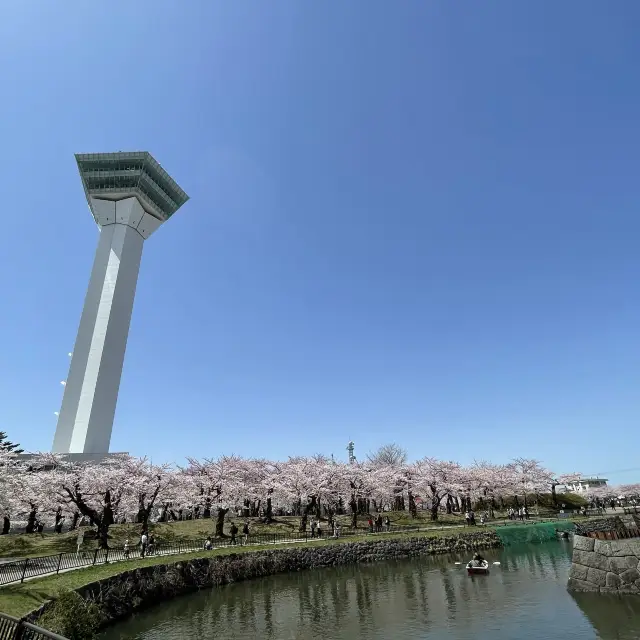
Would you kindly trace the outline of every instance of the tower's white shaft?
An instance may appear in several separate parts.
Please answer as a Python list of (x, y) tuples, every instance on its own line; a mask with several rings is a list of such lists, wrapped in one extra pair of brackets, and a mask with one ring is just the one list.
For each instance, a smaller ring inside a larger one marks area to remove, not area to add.
[[(100, 237), (73, 353), (54, 439), (53, 453), (108, 453), (135, 293), (144, 240), (152, 230), (141, 228), (148, 216), (134, 197), (120, 202), (94, 201), (94, 208), (106, 212), (101, 220)], [(146, 220), (156, 228), (160, 223)]]

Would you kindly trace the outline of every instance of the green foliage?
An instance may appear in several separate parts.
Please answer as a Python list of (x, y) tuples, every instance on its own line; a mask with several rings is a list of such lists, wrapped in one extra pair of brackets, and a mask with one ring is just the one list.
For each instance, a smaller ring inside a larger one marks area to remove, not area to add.
[(12, 452), (18, 454), (24, 453), (24, 450), (20, 448), (20, 444), (15, 444), (8, 440), (6, 432), (0, 430), (0, 449), (5, 451)]
[[(556, 497), (556, 505), (553, 504), (552, 493), (542, 493), (540, 494), (527, 494), (527, 503), (530, 507), (535, 504), (542, 509), (547, 509), (556, 510), (560, 509), (563, 503), (566, 505), (565, 510), (571, 510), (579, 509), (588, 503), (583, 497), (573, 493), (558, 493)], [(504, 504), (506, 508), (516, 506), (516, 501), (514, 497), (504, 498)], [(523, 496), (519, 494), (517, 506), (523, 506)]]
[[(557, 508), (561, 508), (561, 506), (564, 502), (566, 510), (579, 509), (583, 506), (587, 506), (587, 501), (580, 495), (573, 493), (558, 493), (556, 497)], [(552, 505), (552, 501), (551, 494), (542, 494), (540, 497), (540, 505), (551, 507)]]
[(97, 637), (97, 632), (104, 618), (100, 608), (96, 603), (86, 601), (74, 591), (69, 590), (59, 593), (52, 605), (38, 621), (38, 625), (51, 631), (64, 636), (70, 640), (91, 640)]

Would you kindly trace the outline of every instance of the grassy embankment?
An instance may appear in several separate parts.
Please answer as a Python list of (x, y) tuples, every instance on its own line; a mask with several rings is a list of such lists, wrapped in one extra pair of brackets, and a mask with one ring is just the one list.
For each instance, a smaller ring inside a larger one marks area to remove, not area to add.
[[(37, 534), (14, 534), (0, 537), (0, 557), (30, 557), (76, 551), (77, 530), (60, 534), (49, 533)], [(215, 529), (215, 521), (211, 519), (199, 519), (178, 522), (151, 524), (149, 528), (159, 543), (174, 543), (204, 540), (208, 535), (212, 535)], [(300, 517), (279, 517), (267, 526), (256, 518), (234, 519), (240, 527), (248, 519), (252, 535), (269, 534), (298, 534)], [(435, 527), (463, 524), (464, 519), (459, 516), (442, 516), (438, 523), (430, 521), (426, 512), (420, 512), (418, 519), (412, 519), (407, 513), (389, 513), (393, 525), (413, 525)], [(112, 547), (121, 548), (126, 538), (132, 543), (137, 543), (142, 526), (138, 524), (112, 525), (109, 534), (109, 542)], [(93, 548), (98, 545), (91, 537), (91, 531), (86, 529), (84, 548)], [(337, 518), (344, 532), (349, 529), (350, 520), (348, 516), (341, 516)], [(360, 518), (359, 525), (364, 533), (366, 530), (366, 519)], [(225, 520), (225, 530), (228, 534), (232, 518)]]
[[(172, 556), (155, 556), (123, 562), (89, 567), (47, 577), (29, 580), (24, 583), (5, 586), (0, 588), (0, 611), (19, 617), (37, 608), (45, 601), (55, 597), (62, 591), (78, 589), (84, 585), (136, 568), (170, 563), (202, 557), (209, 557), (240, 553), (245, 553), (303, 546), (310, 544), (319, 545), (333, 545), (365, 541), (388, 539), (397, 539), (421, 537), (437, 537), (452, 536), (452, 531), (447, 529), (419, 532), (377, 534), (375, 538), (365, 535), (358, 535), (337, 539), (327, 539), (322, 541), (263, 545), (251, 545), (244, 547), (237, 546)], [(491, 530), (490, 526), (481, 530)], [(455, 529), (453, 535), (461, 531)]]
[[(37, 534), (13, 534), (6, 536), (0, 536), (0, 558), (18, 558), (44, 556), (76, 551), (77, 531), (60, 534), (49, 533)], [(151, 525), (150, 530), (155, 536), (158, 543), (185, 543), (204, 539), (215, 531), (215, 522), (211, 519), (195, 520)], [(418, 511), (418, 518), (413, 518), (406, 512), (394, 512), (386, 513), (394, 526), (415, 525), (425, 528), (439, 528), (445, 526), (464, 526), (464, 517), (460, 514), (440, 514), (438, 521), (432, 522), (428, 511)], [(255, 518), (249, 518), (250, 530), (252, 534), (297, 534), (299, 525), (300, 517), (279, 517), (267, 526)], [(127, 537), (133, 545), (139, 540), (140, 525), (116, 525), (110, 528), (110, 546), (121, 549)], [(534, 507), (530, 509), (531, 516), (550, 517), (556, 514), (550, 507), (550, 496), (543, 495), (538, 508)], [(564, 501), (569, 510), (580, 506), (585, 502), (578, 496), (568, 494), (558, 499)], [(346, 534), (350, 530), (350, 515), (336, 517)], [(90, 538), (91, 532), (87, 531), (83, 549), (94, 549), (98, 544)], [(496, 519), (489, 524), (499, 523), (506, 518), (506, 513), (496, 512)], [(359, 526), (366, 532), (366, 518), (359, 515)], [(225, 530), (227, 531), (233, 518), (226, 517)], [(245, 519), (235, 518), (238, 523), (243, 523)]]
[[(52, 533), (32, 534), (13, 534), (6, 536), (0, 536), (0, 557), (7, 558), (35, 557), (76, 551), (78, 532), (72, 531), (59, 534)], [(215, 528), (215, 521), (211, 519), (201, 519), (178, 522), (153, 524), (149, 528), (158, 543), (174, 544), (199, 540), (204, 541), (208, 535), (212, 535)], [(251, 535), (268, 534), (298, 534), (300, 517), (280, 517), (267, 526), (254, 518), (249, 518)], [(404, 513), (389, 513), (393, 525), (417, 525), (423, 527), (438, 527), (464, 524), (464, 517), (443, 515), (436, 523), (429, 520), (427, 512), (420, 512), (417, 520)], [(109, 541), (110, 547), (121, 548), (127, 537), (133, 545), (138, 541), (141, 529), (139, 524), (115, 525), (110, 528)], [(83, 549), (94, 549), (98, 543), (91, 537), (93, 532), (87, 528)], [(347, 516), (338, 517), (344, 532), (348, 531), (350, 522)], [(366, 532), (366, 521), (363, 517), (359, 522), (363, 532)], [(230, 526), (231, 518), (224, 527), (227, 532)], [(235, 519), (240, 526), (246, 519)]]

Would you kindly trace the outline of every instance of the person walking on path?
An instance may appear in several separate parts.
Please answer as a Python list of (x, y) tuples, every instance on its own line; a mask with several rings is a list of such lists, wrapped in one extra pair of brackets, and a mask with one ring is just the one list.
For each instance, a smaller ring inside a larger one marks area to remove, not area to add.
[(238, 533), (238, 527), (234, 524), (236, 523), (232, 522), (230, 531), (231, 537), (231, 541), (230, 541), (232, 545), (236, 545), (237, 543), (236, 537)]
[(249, 531), (249, 525), (248, 521), (246, 521), (243, 527), (243, 532), (242, 530), (243, 536), (243, 545), (247, 545), (248, 541)]
[(387, 515), (385, 518), (385, 526), (387, 533), (388, 531), (389, 533), (391, 524), (390, 519)]
[(77, 554), (79, 554), (84, 540), (84, 530), (80, 529), (77, 540)]
[(317, 525), (315, 520), (312, 520), (310, 524), (310, 528), (311, 538), (315, 538), (316, 527)]
[(124, 554), (124, 559), (128, 560), (130, 556), (129, 539), (125, 539), (123, 550)]
[(144, 558), (145, 556), (148, 544), (148, 536), (146, 532), (147, 531), (143, 531), (141, 535), (140, 541), (141, 553), (141, 557)]

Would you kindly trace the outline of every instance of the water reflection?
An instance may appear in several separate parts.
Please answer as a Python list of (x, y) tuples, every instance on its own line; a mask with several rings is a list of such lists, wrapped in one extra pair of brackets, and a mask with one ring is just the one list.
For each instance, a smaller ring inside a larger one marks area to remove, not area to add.
[(640, 603), (600, 597), (571, 596), (565, 588), (572, 547), (563, 541), (548, 543), (485, 553), (489, 560), (502, 562), (487, 576), (468, 577), (463, 566), (454, 563), (468, 559), (453, 556), (396, 561), (353, 567), (304, 572), (231, 585), (177, 599), (145, 613), (105, 633), (102, 639), (136, 638), (140, 640), (162, 640), (170, 638), (247, 640), (257, 638), (271, 640), (324, 637), (339, 640), (355, 640), (391, 638), (395, 640), (452, 640), (499, 640), (553, 638), (568, 640), (628, 640), (640, 637)]
[(640, 636), (640, 598), (631, 596), (623, 597), (586, 593), (574, 593), (572, 597), (598, 634), (602, 640), (637, 640)]

